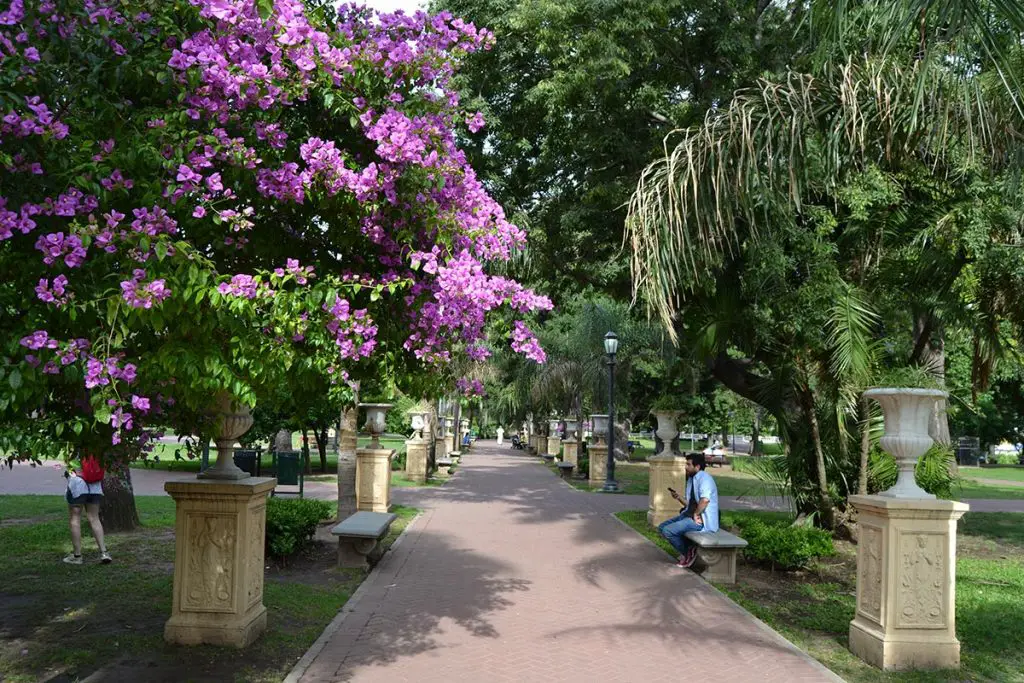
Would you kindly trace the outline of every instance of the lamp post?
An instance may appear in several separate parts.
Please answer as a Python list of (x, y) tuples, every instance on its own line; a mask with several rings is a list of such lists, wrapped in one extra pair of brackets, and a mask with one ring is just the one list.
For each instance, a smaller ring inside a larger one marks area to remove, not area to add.
[(615, 358), (618, 347), (618, 336), (610, 330), (604, 337), (604, 348), (607, 355), (608, 373), (609, 402), (608, 409), (608, 445), (605, 483), (602, 492), (616, 493), (620, 491), (614, 477), (615, 422), (614, 380)]

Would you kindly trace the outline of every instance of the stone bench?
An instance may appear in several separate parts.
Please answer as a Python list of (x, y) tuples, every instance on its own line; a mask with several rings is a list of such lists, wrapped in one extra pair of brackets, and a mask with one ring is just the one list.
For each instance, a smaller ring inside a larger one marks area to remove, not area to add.
[(457, 461), (451, 458), (442, 458), (436, 460), (437, 473), (444, 476), (448, 476), (450, 473), (450, 468), (454, 466)]
[(339, 539), (338, 554), (338, 567), (367, 568), (371, 562), (376, 562), (381, 555), (380, 542), (387, 533), (391, 525), (398, 516), (393, 513), (384, 513), (361, 511), (350, 516), (332, 528), (331, 533)]
[(554, 461), (556, 456), (555, 456), (551, 454), (543, 454), (543, 458), (546, 462), (550, 463)]
[(734, 584), (736, 580), (736, 567), (738, 550), (748, 545), (747, 541), (725, 530), (711, 533), (697, 532), (687, 532), (685, 537), (699, 547), (698, 553), (707, 568), (702, 574), (707, 580), (730, 584)]
[(571, 474), (575, 467), (572, 463), (564, 462), (558, 462), (556, 464), (559, 470), (559, 474), (563, 479), (567, 479)]

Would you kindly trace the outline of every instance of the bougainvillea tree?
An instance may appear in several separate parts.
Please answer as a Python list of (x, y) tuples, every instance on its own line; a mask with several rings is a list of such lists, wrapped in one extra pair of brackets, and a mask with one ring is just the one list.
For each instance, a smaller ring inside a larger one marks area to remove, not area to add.
[(336, 386), (383, 367), (442, 366), (460, 355), (486, 357), (495, 311), (513, 323), (502, 332), (518, 351), (539, 362), (544, 354), (522, 320), (551, 303), (509, 279), (488, 275), (488, 264), (524, 247), (524, 235), (488, 195), (456, 145), (456, 134), (472, 134), (485, 124), (477, 112), (464, 110), (449, 82), (463, 55), (491, 46), (491, 34), (447, 15), (377, 15), (364, 8), (290, 0), (10, 0), (0, 12), (0, 301), (0, 420), (5, 426), (0, 450), (37, 456), (46, 448), (95, 450), (111, 463), (124, 462), (145, 447), (148, 425), (193, 430), (221, 390), (248, 404), (293, 378), (313, 374)]

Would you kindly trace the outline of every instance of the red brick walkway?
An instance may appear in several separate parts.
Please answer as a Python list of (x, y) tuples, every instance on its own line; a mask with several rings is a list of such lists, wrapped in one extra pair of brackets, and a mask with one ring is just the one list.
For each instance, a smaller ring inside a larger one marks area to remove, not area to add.
[(335, 622), (288, 679), (311, 683), (342, 681), (518, 683), (563, 681), (665, 683), (696, 681), (764, 682), (833, 681), (840, 680), (688, 571), (675, 569), (666, 555), (609, 515), (609, 509), (621, 506), (612, 497), (572, 490), (536, 461), (503, 447), (478, 443), (450, 483), (421, 497), (426, 510), (358, 591)]

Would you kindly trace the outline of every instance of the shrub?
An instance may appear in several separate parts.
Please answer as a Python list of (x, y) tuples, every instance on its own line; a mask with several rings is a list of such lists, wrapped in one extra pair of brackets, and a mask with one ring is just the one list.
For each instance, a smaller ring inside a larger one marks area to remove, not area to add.
[(1019, 456), (1014, 453), (1001, 453), (995, 456), (995, 460), (997, 464), (1012, 465), (1018, 464), (1019, 460)]
[(769, 564), (774, 568), (785, 570), (793, 570), (806, 567), (809, 562), (814, 559), (835, 554), (831, 533), (811, 526), (795, 526), (779, 522), (765, 522), (759, 519), (746, 519), (738, 522), (742, 537), (750, 543), (744, 552), (748, 559)]
[(294, 554), (313, 536), (320, 521), (331, 517), (334, 513), (334, 508), (329, 502), (315, 499), (289, 499), (271, 498), (268, 502), (266, 514), (266, 543), (269, 554), (278, 557), (286, 557)]
[[(918, 485), (927, 492), (942, 498), (952, 498), (953, 488), (958, 482), (953, 473), (953, 465), (955, 458), (952, 448), (935, 445), (918, 460), (915, 471), (915, 479)], [(889, 454), (876, 449), (871, 452), (869, 468), (869, 492), (874, 493), (888, 489), (895, 484), (899, 472), (894, 458)]]
[(402, 471), (406, 469), (407, 455), (406, 451), (403, 447), (391, 460), (391, 471)]

